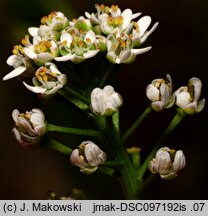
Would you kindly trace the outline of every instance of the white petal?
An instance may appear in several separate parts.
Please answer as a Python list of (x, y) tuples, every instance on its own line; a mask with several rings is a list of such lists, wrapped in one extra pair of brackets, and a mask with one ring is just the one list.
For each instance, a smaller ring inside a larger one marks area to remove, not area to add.
[(140, 41), (142, 44), (149, 36), (149, 35), (153, 33), (159, 24), (159, 22), (155, 23), (153, 27), (147, 32), (144, 34)]
[(43, 116), (38, 113), (33, 113), (31, 116), (31, 120), (30, 118), (31, 123), (35, 125), (35, 127), (39, 125), (43, 126), (44, 124), (44, 120)]
[(173, 164), (173, 168), (175, 172), (177, 172), (185, 167), (186, 161), (185, 162), (185, 157), (182, 150), (178, 150), (175, 155), (175, 156)]
[(74, 54), (71, 60), (73, 63), (78, 64), (84, 61), (86, 59), (84, 57), (80, 56)]
[(112, 47), (112, 42), (109, 40), (106, 41), (107, 50), (110, 51), (111, 47)]
[(79, 155), (79, 153), (78, 149), (74, 149), (71, 154), (70, 159), (70, 163), (71, 161), (72, 165), (80, 167), (85, 167), (87, 164), (84, 158), (83, 160), (82, 160)]
[(19, 132), (16, 128), (13, 128), (12, 132), (13, 132), (16, 139), (19, 143), (23, 143), (21, 136)]
[(20, 66), (22, 63), (22, 61), (20, 59), (17, 55), (13, 55), (9, 56), (6, 62), (8, 65), (12, 66), (16, 65), (16, 64)]
[(67, 82), (67, 76), (64, 74), (60, 74), (62, 75), (58, 76), (58, 81), (60, 82), (61, 86), (62, 88), (64, 84), (65, 85)]
[(108, 52), (106, 56), (106, 57), (110, 62), (114, 64), (118, 62), (117, 61), (116, 56), (114, 52)]
[(88, 42), (86, 40), (87, 38), (90, 39), (90, 44), (94, 43), (96, 39), (95, 33), (91, 30), (89, 30), (86, 35), (84, 40), (87, 44)]
[(48, 53), (41, 53), (37, 55), (36, 59), (42, 63), (47, 63), (45, 62), (50, 61), (54, 59), (54, 56)]
[(123, 16), (122, 30), (125, 30), (128, 26), (130, 23), (132, 19), (132, 10), (128, 9), (124, 10), (121, 14), (122, 18)]
[(112, 95), (114, 92), (115, 94), (115, 91), (113, 87), (109, 85), (108, 85), (104, 87), (103, 90), (104, 97), (108, 97)]
[(151, 17), (149, 16), (144, 16), (140, 18), (137, 23), (139, 27), (140, 37), (142, 37), (144, 33), (145, 33), (149, 26), (151, 22)]
[(134, 19), (141, 15), (140, 11), (139, 13), (132, 14), (132, 19)]
[(72, 36), (68, 33), (65, 32), (61, 35), (60, 40), (62, 42), (67, 41), (67, 47), (70, 47), (70, 45), (72, 41)]
[(93, 57), (101, 50), (91, 50), (87, 52), (83, 54), (83, 55), (85, 59)]
[(4, 81), (12, 78), (18, 76), (24, 72), (27, 68), (23, 66), (21, 66), (15, 69), (5, 76), (3, 78)]
[(28, 47), (26, 47), (23, 49), (26, 56), (27, 56), (32, 59), (36, 58), (37, 56), (37, 55), (34, 51), (34, 47), (32, 46)]
[(46, 64), (45, 65), (50, 67), (51, 72), (55, 72), (57, 74), (61, 74), (61, 73), (58, 69), (56, 65), (50, 62), (46, 62)]
[(197, 112), (201, 112), (203, 109), (205, 105), (205, 99), (203, 99), (199, 101), (197, 105)]
[(32, 27), (28, 28), (28, 31), (31, 36), (33, 36), (33, 37), (38, 35), (38, 32), (39, 28), (37, 27)]
[(130, 49), (126, 50), (122, 52), (121, 51), (120, 58), (120, 62), (123, 63), (127, 63), (127, 62), (131, 55), (132, 54)]
[(176, 98), (176, 105), (182, 108), (185, 108), (190, 102), (190, 94), (187, 92), (182, 92), (178, 94)]
[(188, 84), (192, 86), (193, 84), (194, 90), (194, 100), (197, 101), (198, 101), (201, 93), (202, 84), (201, 80), (195, 77), (191, 78), (188, 82)]
[(19, 115), (20, 114), (18, 110), (16, 109), (14, 109), (12, 113), (12, 117), (15, 122), (17, 122), (17, 118)]
[(90, 19), (91, 15), (90, 16), (89, 12), (85, 12), (85, 16)]
[(41, 25), (38, 30), (38, 34), (36, 34), (42, 36), (40, 37), (45, 37), (47, 33), (48, 33), (52, 30), (51, 29), (50, 27), (45, 25)]
[(155, 101), (157, 102), (152, 102), (151, 106), (154, 111), (159, 112), (163, 110), (164, 104), (164, 103), (160, 101)]
[(132, 53), (137, 55), (140, 54), (144, 53), (150, 50), (152, 47), (145, 47), (147, 48), (136, 49), (132, 49), (131, 51)]
[(27, 89), (35, 93), (41, 93), (41, 94), (45, 92), (47, 90), (45, 88), (39, 87), (31, 86), (24, 82), (23, 83)]
[(158, 88), (156, 88), (153, 84), (149, 84), (146, 89), (146, 94), (149, 100), (153, 101), (157, 101), (159, 97), (160, 91), (159, 92)]
[(59, 61), (67, 61), (72, 59), (74, 55), (72, 54), (67, 54), (67, 55), (59, 57), (54, 58), (54, 60)]

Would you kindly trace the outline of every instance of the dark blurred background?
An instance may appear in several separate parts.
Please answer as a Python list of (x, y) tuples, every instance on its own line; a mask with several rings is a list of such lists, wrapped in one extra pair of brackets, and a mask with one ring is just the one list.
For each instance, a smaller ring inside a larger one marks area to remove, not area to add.
[[(61, 11), (70, 19), (83, 15), (85, 11), (94, 12), (94, 6), (95, 2), (103, 3), (107, 5), (118, 4), (121, 9), (130, 8), (135, 12), (140, 12), (144, 15), (151, 15), (153, 23), (159, 21), (159, 27), (145, 44), (154, 47), (148, 53), (138, 56), (135, 62), (130, 65), (122, 65), (118, 74), (116, 89), (124, 97), (124, 104), (121, 110), (121, 123), (122, 131), (126, 130), (140, 113), (148, 106), (149, 102), (145, 95), (145, 88), (154, 78), (163, 78), (167, 72), (171, 75), (175, 89), (187, 83), (188, 79), (195, 76), (201, 79), (203, 84), (202, 97), (208, 98), (208, 66), (207, 62), (208, 38), (207, 24), (208, 20), (208, 6), (205, 0), (184, 0), (166, 1), (162, 0), (116, 1), (52, 0), (32, 0), (28, 1), (20, 0), (9, 0), (0, 2), (1, 55), (0, 68), (0, 79), (13, 68), (6, 65), (6, 61), (14, 45), (19, 43), (21, 39), (27, 32), (27, 28), (31, 26), (39, 26), (41, 17), (48, 14), (52, 11)], [(0, 123), (0, 199), (47, 199), (47, 190), (51, 190), (60, 195), (68, 194), (74, 187), (82, 189), (88, 195), (89, 199), (123, 199), (120, 188), (116, 181), (98, 172), (91, 176), (85, 176), (79, 173), (78, 168), (72, 167), (69, 162), (69, 158), (49, 149), (45, 148), (29, 152), (22, 150), (14, 138), (12, 133), (13, 121), (11, 117), (12, 110), (16, 108), (22, 111), (29, 110), (34, 107), (40, 107), (46, 112), (48, 121), (52, 123), (66, 124), (70, 121), (71, 126), (78, 127), (80, 118), (84, 117), (70, 106), (70, 113), (67, 105), (59, 96), (46, 102), (38, 100), (37, 96), (26, 90), (16, 78), (6, 82), (0, 81), (0, 96), (1, 100), (0, 111), (2, 115)], [(183, 150), (186, 156), (187, 164), (184, 170), (180, 172), (177, 178), (172, 181), (166, 181), (159, 178), (147, 189), (145, 199), (208, 199), (207, 190), (207, 183), (208, 179), (207, 170), (208, 164), (207, 159), (208, 141), (207, 134), (208, 110), (206, 106), (202, 113), (192, 116), (188, 116), (177, 128), (167, 141), (166, 146)], [(136, 145), (142, 147), (142, 158), (143, 160), (162, 132), (175, 114), (175, 108), (158, 113), (152, 113), (129, 141), (128, 146)], [(68, 141), (77, 144), (83, 140), (73, 137)], [(79, 119), (72, 116), (79, 115)], [(87, 124), (82, 126), (87, 128)]]

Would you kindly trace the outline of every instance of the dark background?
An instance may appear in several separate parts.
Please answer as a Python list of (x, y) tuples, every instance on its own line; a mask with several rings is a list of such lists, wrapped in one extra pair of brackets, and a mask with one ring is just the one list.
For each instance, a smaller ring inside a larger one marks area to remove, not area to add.
[[(149, 102), (145, 95), (145, 88), (153, 79), (164, 77), (167, 72), (171, 75), (175, 89), (187, 83), (188, 79), (195, 76), (201, 79), (203, 84), (202, 97), (208, 98), (208, 71), (207, 60), (208, 36), (207, 27), (208, 17), (206, 0), (177, 0), (173, 1), (151, 0), (129, 1), (122, 0), (120, 1), (97, 1), (107, 5), (118, 4), (121, 9), (130, 8), (135, 12), (141, 11), (143, 15), (151, 15), (153, 22), (160, 21), (159, 27), (145, 44), (154, 47), (148, 53), (138, 56), (135, 62), (130, 65), (122, 65), (118, 74), (116, 90), (123, 96), (124, 104), (121, 110), (121, 121), (122, 131), (126, 130), (140, 113), (148, 106)], [(69, 113), (66, 104), (58, 97), (46, 102), (38, 100), (37, 96), (26, 90), (16, 78), (6, 82), (0, 81), (0, 96), (1, 100), (0, 107), (1, 118), (0, 125), (0, 199), (47, 199), (46, 191), (51, 190), (61, 195), (69, 193), (73, 187), (80, 188), (87, 194), (89, 199), (123, 199), (122, 194), (117, 182), (98, 172), (94, 175), (90, 176), (81, 175), (78, 169), (71, 166), (68, 158), (52, 150), (44, 148), (36, 151), (27, 152), (21, 149), (12, 134), (13, 121), (10, 114), (15, 107), (22, 111), (29, 110), (34, 107), (41, 107), (47, 114), (47, 119), (54, 123), (69, 123), (73, 126), (79, 126), (79, 120), (82, 116), (81, 112), (78, 119), (73, 117), (77, 112), (71, 108)], [(166, 181), (159, 178), (146, 191), (145, 199), (208, 199), (207, 192), (207, 157), (208, 143), (207, 132), (208, 110), (206, 105), (202, 113), (192, 116), (188, 116), (177, 128), (167, 141), (166, 146), (183, 150), (186, 156), (187, 166), (182, 170), (174, 181)], [(52, 11), (61, 11), (70, 19), (83, 15), (85, 11), (93, 12), (96, 1), (72, 0), (38, 0), (22, 1), (9, 0), (0, 2), (0, 27), (1, 31), (0, 54), (0, 74), (1, 78), (12, 69), (5, 63), (14, 45), (19, 43), (21, 38), (27, 33), (27, 28), (31, 26), (39, 26), (41, 17), (48, 14)], [(137, 131), (129, 141), (128, 146), (136, 145), (142, 147), (142, 159), (144, 159), (148, 152), (175, 114), (175, 108), (158, 113), (153, 113)], [(78, 138), (72, 137), (69, 142), (79, 142)]]

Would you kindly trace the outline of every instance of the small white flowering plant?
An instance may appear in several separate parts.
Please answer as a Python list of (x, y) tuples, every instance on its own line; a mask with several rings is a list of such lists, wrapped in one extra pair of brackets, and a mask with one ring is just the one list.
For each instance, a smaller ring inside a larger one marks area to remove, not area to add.
[[(122, 133), (119, 126), (120, 119), (119, 110), (121, 106), (126, 104), (122, 97), (110, 83), (115, 83), (114, 71), (118, 64), (128, 64), (133, 63), (138, 55), (149, 51), (152, 47), (143, 45), (158, 26), (158, 22), (152, 25), (152, 20), (150, 16), (141, 16), (140, 12), (135, 13), (130, 9), (121, 10), (117, 5), (108, 6), (95, 4), (96, 12), (92, 13), (87, 12), (76, 19), (70, 20), (61, 12), (53, 12), (42, 18), (40, 26), (28, 28), (28, 34), (22, 39), (21, 44), (14, 46), (13, 53), (7, 60), (7, 64), (14, 68), (11, 72), (4, 76), (2, 80), (8, 80), (17, 76), (27, 89), (46, 100), (49, 96), (51, 101), (55, 97), (60, 97), (72, 104), (88, 118), (89, 128), (76, 128), (63, 126), (61, 121), (58, 126), (48, 121), (43, 111), (37, 108), (21, 113), (16, 109), (11, 113), (16, 126), (12, 130), (16, 139), (24, 149), (32, 149), (45, 146), (50, 147), (68, 156), (67, 162), (72, 164), (71, 169), (80, 169), (80, 175), (93, 175), (97, 172), (102, 172), (110, 176), (116, 177), (121, 184), (125, 199), (138, 199), (142, 197), (144, 190), (151, 182), (153, 176), (159, 176), (164, 180), (174, 179), (186, 165), (185, 155), (182, 150), (176, 150), (164, 146), (168, 137), (185, 116), (201, 112), (205, 105), (205, 99), (200, 99), (202, 84), (199, 78), (194, 77), (189, 80), (187, 85), (175, 90), (169, 73), (161, 78), (155, 78), (151, 83), (147, 82), (146, 97), (150, 100), (150, 104), (126, 132)], [(147, 157), (141, 162), (142, 149), (137, 145), (128, 147), (127, 142), (129, 138), (152, 111), (161, 112), (165, 109), (173, 107), (177, 105), (176, 114), (159, 139), (153, 146)], [(68, 144), (61, 140), (54, 139), (53, 132), (79, 136), (83, 139), (81, 143), (72, 143), (69, 137)], [(50, 193), (50, 199), (59, 199), (55, 193)], [(71, 195), (73, 198), (80, 197)], [(60, 111), (54, 114), (59, 115)]]

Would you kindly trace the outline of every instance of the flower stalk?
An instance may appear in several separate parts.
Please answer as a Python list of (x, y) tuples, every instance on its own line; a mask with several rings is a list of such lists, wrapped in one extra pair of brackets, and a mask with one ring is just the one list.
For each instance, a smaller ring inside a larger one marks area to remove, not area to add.
[(145, 109), (145, 110), (139, 117), (132, 125), (124, 134), (122, 137), (121, 142), (121, 144), (124, 144), (127, 140), (133, 133), (137, 128), (146, 118), (152, 111), (152, 110), (151, 106), (150, 106)]
[(49, 147), (61, 153), (66, 155), (70, 155), (72, 151), (72, 149), (68, 147), (67, 147), (61, 143), (55, 140), (53, 140), (51, 139), (48, 144)]
[(182, 120), (185, 116), (185, 113), (180, 109), (178, 109), (176, 114), (172, 120), (169, 125), (163, 133), (159, 140), (158, 140), (156, 144), (152, 150), (149, 154), (140, 168), (138, 174), (138, 180), (141, 180), (148, 167), (150, 161), (151, 161), (159, 147), (164, 144), (168, 136), (173, 132), (176, 127)]
[(97, 137), (101, 136), (101, 133), (99, 131), (86, 129), (80, 129), (76, 128), (64, 127), (51, 124), (47, 124), (47, 127), (48, 131), (53, 132), (59, 132), (78, 135), (84, 136), (88, 136)]

